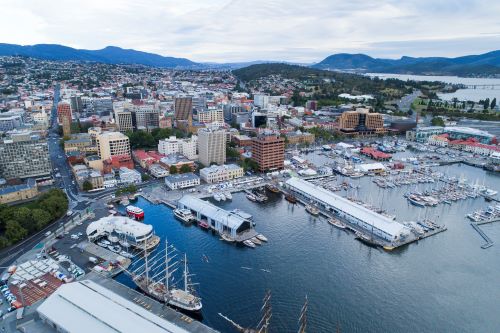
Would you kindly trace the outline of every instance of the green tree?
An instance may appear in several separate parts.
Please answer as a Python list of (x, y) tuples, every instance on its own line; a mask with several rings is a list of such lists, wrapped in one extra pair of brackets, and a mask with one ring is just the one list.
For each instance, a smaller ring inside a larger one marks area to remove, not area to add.
[(186, 164), (183, 164), (180, 169), (180, 173), (188, 173), (192, 171), (190, 166)]
[(432, 126), (440, 126), (444, 127), (445, 126), (443, 118), (439, 117), (435, 117), (433, 118), (432, 118), (431, 122)]
[(147, 181), (151, 179), (150, 175), (146, 174), (141, 174), (141, 179), (143, 182)]
[(178, 171), (176, 166), (175, 165), (171, 165), (169, 168), (169, 172), (171, 175), (176, 174), (177, 174)]
[(496, 97), (492, 99), (490, 106), (491, 109), (494, 109), (496, 105)]
[(39, 230), (46, 226), (47, 225), (51, 222), (52, 218), (48, 212), (42, 209), (32, 209), (32, 216), (34, 221), (36, 225), (36, 229)]
[(84, 191), (89, 191), (93, 189), (93, 186), (91, 182), (87, 180), (82, 184), (82, 187)]
[(25, 228), (23, 228), (19, 222), (12, 220), (6, 222), (5, 236), (9, 241), (10, 243), (14, 243), (21, 240), (22, 239), (27, 236), (28, 232)]

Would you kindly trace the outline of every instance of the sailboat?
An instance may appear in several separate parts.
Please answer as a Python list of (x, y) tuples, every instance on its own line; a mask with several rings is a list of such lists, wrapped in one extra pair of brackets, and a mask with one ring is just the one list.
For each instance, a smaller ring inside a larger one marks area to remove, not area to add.
[(376, 242), (373, 238), (373, 223), (372, 221), (371, 228), (371, 232), (369, 236), (359, 231), (356, 232), (356, 234), (355, 239), (356, 239), (367, 245), (371, 247), (378, 247), (380, 244)]
[[(179, 268), (179, 261), (173, 261), (177, 255), (175, 248), (166, 241), (165, 244), (165, 252), (161, 251), (157, 253), (150, 259), (145, 252), (145, 263), (132, 272), (126, 272), (131, 276), (133, 281), (144, 293), (157, 300), (184, 311), (198, 313), (202, 307), (201, 298), (195, 295), (192, 287), (193, 285), (190, 280), (190, 275), (188, 271), (187, 257), (184, 253), (183, 289), (177, 288), (173, 282), (174, 278), (174, 274)], [(165, 266), (161, 265), (164, 260)]]

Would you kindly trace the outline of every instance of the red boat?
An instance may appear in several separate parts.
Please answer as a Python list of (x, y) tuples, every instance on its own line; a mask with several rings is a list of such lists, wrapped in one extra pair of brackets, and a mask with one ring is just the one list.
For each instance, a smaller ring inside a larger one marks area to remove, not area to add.
[(134, 206), (130, 205), (126, 207), (126, 211), (128, 216), (137, 220), (141, 220), (144, 219), (144, 212), (141, 208)]
[(198, 224), (201, 228), (208, 229), (209, 229), (209, 225), (206, 220), (200, 220), (198, 223)]

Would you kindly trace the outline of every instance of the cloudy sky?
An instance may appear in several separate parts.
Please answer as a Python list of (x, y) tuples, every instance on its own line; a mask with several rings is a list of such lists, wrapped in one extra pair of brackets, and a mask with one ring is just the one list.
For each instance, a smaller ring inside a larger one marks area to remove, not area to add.
[(316, 62), (331, 54), (340, 52), (363, 53), (378, 57), (397, 58), (403, 55), (418, 56), (455, 56), (481, 53), (500, 48), (500, 1), (486, 0), (257, 0), (83, 0), (0, 0), (1, 15), (0, 20), (0, 42), (29, 45), (40, 43), (56, 43), (78, 48), (97, 49), (112, 45), (171, 56), (185, 57), (195, 61), (233, 62), (255, 60), (282, 60), (298, 62)]

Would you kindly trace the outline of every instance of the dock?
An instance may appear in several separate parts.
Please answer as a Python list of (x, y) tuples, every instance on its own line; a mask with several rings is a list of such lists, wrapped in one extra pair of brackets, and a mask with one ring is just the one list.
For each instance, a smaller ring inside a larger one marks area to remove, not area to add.
[(485, 249), (490, 247), (494, 244), (492, 240), (484, 233), (477, 224), (473, 223), (471, 223), (471, 225), (480, 235), (480, 236), (487, 242), (480, 247), (483, 249)]

